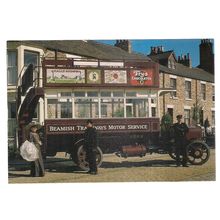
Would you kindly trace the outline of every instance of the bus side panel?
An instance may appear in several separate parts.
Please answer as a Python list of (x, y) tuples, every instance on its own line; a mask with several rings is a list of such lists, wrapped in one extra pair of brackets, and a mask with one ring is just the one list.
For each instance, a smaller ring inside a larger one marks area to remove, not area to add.
[[(146, 146), (156, 142), (159, 136), (159, 118), (146, 118), (138, 119), (133, 118), (133, 119), (93, 119), (96, 129), (97, 127), (98, 141), (98, 146), (102, 149), (104, 153), (109, 153), (116, 152), (122, 146), (129, 145), (142, 144)], [(83, 139), (83, 135), (85, 131), (85, 120), (79, 119), (71, 119), (67, 120), (45, 120), (45, 142), (47, 155), (54, 155), (58, 152), (65, 152), (72, 153), (74, 150), (74, 144), (79, 140)]]
[(121, 146), (132, 145), (141, 144), (147, 146), (147, 147), (152, 144), (157, 144), (158, 140), (159, 133), (157, 132), (153, 132), (155, 133), (141, 133), (143, 134), (137, 133), (127, 133), (107, 134), (99, 134), (98, 137), (98, 146), (102, 149), (103, 153), (111, 153), (119, 151)]
[(46, 146), (46, 153), (48, 156), (52, 156), (56, 155), (57, 152), (63, 152), (72, 153), (72, 152), (74, 148), (74, 143), (79, 140), (83, 138), (83, 135), (77, 134), (78, 135), (68, 134), (63, 134), (61, 135), (47, 135)]

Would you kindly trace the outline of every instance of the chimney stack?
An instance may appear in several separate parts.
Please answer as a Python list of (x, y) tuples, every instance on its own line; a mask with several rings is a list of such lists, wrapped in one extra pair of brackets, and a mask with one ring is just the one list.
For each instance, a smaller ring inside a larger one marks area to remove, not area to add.
[(164, 47), (162, 46), (159, 46), (155, 47), (151, 47), (151, 51), (150, 55), (155, 55), (161, 53), (165, 52), (164, 51)]
[(192, 66), (191, 58), (190, 57), (189, 53), (186, 54), (188, 55), (184, 55), (178, 56), (178, 63), (180, 63), (186, 66), (191, 68)]
[(127, 51), (125, 52), (131, 53), (131, 44), (130, 40), (116, 40), (116, 42), (114, 46), (121, 48), (121, 49)]
[(200, 54), (200, 63), (199, 67), (209, 72), (214, 74), (214, 57), (213, 48), (213, 44), (211, 40), (212, 39), (202, 39), (200, 45), (199, 44)]

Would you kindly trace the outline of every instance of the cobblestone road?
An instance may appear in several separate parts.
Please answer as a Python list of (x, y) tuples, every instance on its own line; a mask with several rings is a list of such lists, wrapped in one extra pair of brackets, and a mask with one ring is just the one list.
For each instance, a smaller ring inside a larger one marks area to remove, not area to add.
[(142, 158), (136, 157), (124, 159), (120, 159), (114, 155), (104, 155), (102, 166), (99, 169), (98, 175), (89, 175), (74, 166), (72, 161), (65, 157), (64, 153), (60, 153), (54, 158), (48, 158), (45, 164), (46, 169), (46, 173), (45, 177), (29, 177), (29, 165), (23, 161), (18, 163), (14, 162), (10, 162), (9, 167), (9, 183), (56, 183), (79, 182), (133, 182), (166, 181), (215, 181), (215, 150), (211, 148), (210, 160), (203, 165), (197, 166), (190, 165), (188, 168), (182, 167), (176, 167), (175, 162), (167, 155), (156, 154), (148, 155)]

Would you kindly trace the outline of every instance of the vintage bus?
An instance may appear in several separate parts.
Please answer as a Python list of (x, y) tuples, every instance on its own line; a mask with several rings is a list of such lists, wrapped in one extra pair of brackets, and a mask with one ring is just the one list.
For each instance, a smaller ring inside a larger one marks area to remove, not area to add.
[(41, 67), (36, 67), (29, 65), (25, 72), (19, 77), (17, 105), (18, 107), (18, 122), (19, 126), (18, 135), (19, 145), (26, 139), (25, 127), (33, 118), (37, 106), (39, 106), (39, 120), (44, 129), (44, 147), (46, 155), (52, 156), (59, 152), (66, 152), (70, 154), (75, 163), (79, 165), (81, 168), (86, 169), (88, 165), (86, 161), (86, 154), (83, 148), (83, 135), (85, 128), (86, 119), (92, 119), (98, 132), (98, 144), (97, 163), (100, 164), (102, 159), (102, 153), (109, 153), (116, 152), (123, 146), (143, 146), (146, 152), (149, 145), (158, 141), (160, 125), (158, 106), (159, 86), (159, 75), (158, 64), (154, 62), (143, 60), (99, 60), (67, 59), (63, 60), (53, 59), (43, 59)]

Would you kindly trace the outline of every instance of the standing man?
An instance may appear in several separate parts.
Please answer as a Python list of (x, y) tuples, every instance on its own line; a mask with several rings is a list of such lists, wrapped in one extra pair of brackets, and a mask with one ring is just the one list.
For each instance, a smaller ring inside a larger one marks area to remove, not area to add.
[(85, 131), (84, 137), (85, 143), (85, 149), (88, 156), (89, 168), (88, 174), (89, 173), (95, 175), (97, 174), (96, 154), (97, 142), (97, 135), (96, 128), (93, 127), (93, 122), (91, 120), (87, 120), (86, 127), (87, 127)]
[(206, 137), (207, 137), (210, 132), (209, 133), (210, 128), (209, 130), (210, 126), (210, 124), (208, 118), (207, 117), (205, 121), (204, 122), (205, 133)]
[[(187, 156), (186, 139), (186, 134), (188, 131), (188, 126), (184, 123), (182, 121), (182, 115), (177, 115), (177, 124), (176, 122), (173, 126), (174, 130), (176, 153), (176, 160), (177, 166), (180, 166), (182, 162), (182, 166), (184, 167), (188, 167), (187, 162)], [(182, 160), (180, 160), (180, 155), (182, 155)]]

